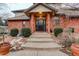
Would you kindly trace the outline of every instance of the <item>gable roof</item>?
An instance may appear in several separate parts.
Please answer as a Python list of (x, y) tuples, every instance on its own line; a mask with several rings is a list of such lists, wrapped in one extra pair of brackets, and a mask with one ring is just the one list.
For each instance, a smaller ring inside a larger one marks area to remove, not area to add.
[(39, 5), (41, 5), (53, 11), (57, 11), (58, 10), (52, 7), (47, 4), (43, 3), (37, 3), (35, 4), (34, 4), (29, 8), (24, 11), (26, 13), (27, 13)]
[(23, 12), (25, 12), (23, 11), (27, 9), (22, 9), (18, 10), (14, 10), (11, 12), (16, 13)]
[(56, 13), (59, 14), (63, 14), (70, 17), (75, 17), (79, 16), (79, 10), (75, 10), (65, 9), (61, 9)]
[(30, 20), (30, 18), (23, 13), (21, 15), (10, 18), (7, 20)]

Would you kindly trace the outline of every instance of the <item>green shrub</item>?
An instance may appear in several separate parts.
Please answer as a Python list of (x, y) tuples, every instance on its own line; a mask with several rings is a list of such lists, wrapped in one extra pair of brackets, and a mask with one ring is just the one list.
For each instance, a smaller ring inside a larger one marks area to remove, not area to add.
[(11, 29), (10, 34), (11, 36), (16, 37), (18, 35), (19, 31), (17, 28), (13, 28), (15, 29)]
[(55, 28), (54, 31), (54, 35), (57, 37), (61, 32), (62, 34), (63, 30), (62, 28)]
[(31, 30), (28, 28), (22, 28), (21, 31), (21, 36), (28, 37), (31, 35)]

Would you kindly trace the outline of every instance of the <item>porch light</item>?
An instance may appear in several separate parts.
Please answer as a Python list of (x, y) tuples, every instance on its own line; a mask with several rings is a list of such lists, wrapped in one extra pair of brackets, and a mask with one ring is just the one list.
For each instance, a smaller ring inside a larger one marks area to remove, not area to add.
[(23, 23), (23, 27), (25, 27), (26, 22), (24, 20)]
[(42, 11), (39, 11), (40, 16), (42, 13)]
[(39, 18), (42, 19), (42, 13), (43, 12), (39, 11)]

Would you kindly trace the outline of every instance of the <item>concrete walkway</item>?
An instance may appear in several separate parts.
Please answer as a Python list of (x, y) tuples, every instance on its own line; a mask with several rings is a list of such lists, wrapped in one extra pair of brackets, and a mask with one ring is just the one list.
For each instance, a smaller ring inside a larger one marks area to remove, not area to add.
[(33, 33), (27, 41), (27, 43), (25, 45), (25, 50), (18, 51), (14, 52), (11, 52), (7, 55), (16, 56), (66, 56), (68, 55), (60, 51), (61, 47), (61, 46), (54, 42), (54, 41), (51, 37), (51, 35), (45, 32), (38, 32), (40, 33), (37, 32), (35, 33)]
[(9, 56), (68, 56), (66, 54), (61, 52), (62, 51), (58, 51), (48, 50), (33, 50), (28, 49), (19, 51), (14, 52), (10, 52), (10, 53), (6, 55)]

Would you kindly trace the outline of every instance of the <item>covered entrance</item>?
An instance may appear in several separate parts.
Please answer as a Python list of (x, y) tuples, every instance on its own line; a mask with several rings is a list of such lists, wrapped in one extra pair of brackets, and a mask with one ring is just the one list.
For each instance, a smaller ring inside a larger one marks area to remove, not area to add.
[(36, 21), (36, 31), (44, 31), (45, 33), (46, 29), (46, 21), (45, 19), (46, 18), (42, 19), (37, 18)]
[(30, 9), (25, 10), (25, 14), (29, 16), (30, 16), (30, 27), (32, 32), (41, 31), (50, 33), (51, 27), (51, 22), (52, 16), (54, 16), (56, 12), (56, 10), (50, 6), (49, 6), (46, 4), (40, 3), (36, 3), (38, 4), (35, 4), (29, 8)]

